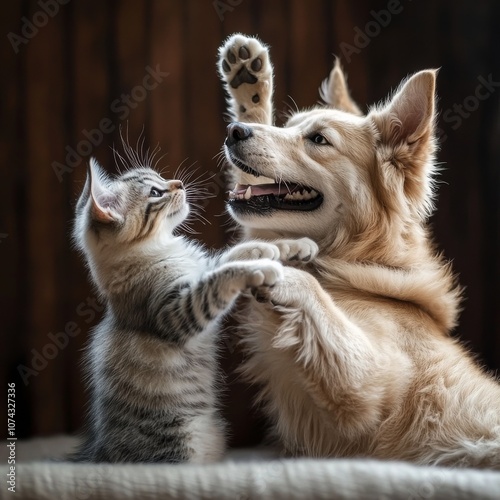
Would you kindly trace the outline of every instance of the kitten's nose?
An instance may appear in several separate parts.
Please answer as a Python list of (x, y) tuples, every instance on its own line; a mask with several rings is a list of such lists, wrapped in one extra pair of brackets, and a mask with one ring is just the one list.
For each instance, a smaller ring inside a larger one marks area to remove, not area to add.
[(184, 188), (183, 184), (181, 181), (177, 180), (172, 180), (167, 182), (167, 190), (170, 191), (183, 190)]
[(252, 136), (253, 134), (252, 128), (242, 123), (238, 122), (233, 122), (228, 125), (227, 129), (226, 146), (230, 147), (238, 142), (245, 140)]

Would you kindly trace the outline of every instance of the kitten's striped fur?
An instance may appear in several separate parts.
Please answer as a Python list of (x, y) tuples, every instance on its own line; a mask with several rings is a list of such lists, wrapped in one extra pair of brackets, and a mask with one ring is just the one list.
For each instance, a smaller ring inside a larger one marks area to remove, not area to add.
[(281, 276), (281, 264), (272, 261), (279, 257), (278, 246), (261, 242), (239, 245), (217, 257), (211, 257), (198, 246), (171, 232), (187, 218), (189, 210), (184, 187), (179, 180), (166, 181), (150, 167), (137, 167), (113, 179), (106, 175), (95, 160), (91, 160), (87, 182), (77, 204), (74, 237), (78, 248), (84, 253), (93, 281), (106, 305), (105, 317), (93, 332), (86, 358), (90, 390), (89, 433), (74, 459), (95, 462), (203, 462), (219, 459), (224, 451), (224, 425), (217, 411), (216, 333), (220, 316), (228, 310), (238, 295), (247, 288), (272, 286)]

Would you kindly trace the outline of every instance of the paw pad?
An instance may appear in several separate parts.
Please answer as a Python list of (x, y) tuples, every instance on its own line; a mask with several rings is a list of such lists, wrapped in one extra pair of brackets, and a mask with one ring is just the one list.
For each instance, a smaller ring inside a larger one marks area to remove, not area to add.
[(256, 76), (249, 72), (247, 68), (244, 65), (230, 82), (231, 87), (236, 89), (243, 83), (255, 84), (258, 80)]
[(250, 55), (250, 53), (246, 47), (245, 46), (241, 46), (238, 52), (239, 58), (243, 60), (245, 60), (249, 59)]
[(256, 72), (260, 71), (262, 67), (262, 60), (258, 57), (252, 61), (251, 65), (251, 69)]

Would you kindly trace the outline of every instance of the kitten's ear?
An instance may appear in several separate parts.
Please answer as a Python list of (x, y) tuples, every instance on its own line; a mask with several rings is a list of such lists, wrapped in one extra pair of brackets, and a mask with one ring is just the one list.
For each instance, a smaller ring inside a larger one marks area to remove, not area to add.
[(433, 132), (435, 116), (435, 92), (436, 70), (425, 70), (417, 73), (405, 81), (387, 104), (373, 115), (381, 134), (382, 142), (394, 145), (403, 142), (413, 144), (425, 138), (430, 138)]
[(119, 211), (119, 205), (117, 196), (110, 190), (109, 186), (111, 182), (107, 175), (95, 158), (90, 158), (87, 183), (90, 181), (91, 213), (94, 220), (107, 224), (119, 222), (123, 219)]
[(347, 84), (347, 79), (342, 69), (339, 59), (336, 58), (333, 68), (328, 78), (324, 80), (320, 88), (319, 92), (322, 99), (325, 103), (334, 108), (349, 113), (361, 116), (362, 112), (350, 95)]

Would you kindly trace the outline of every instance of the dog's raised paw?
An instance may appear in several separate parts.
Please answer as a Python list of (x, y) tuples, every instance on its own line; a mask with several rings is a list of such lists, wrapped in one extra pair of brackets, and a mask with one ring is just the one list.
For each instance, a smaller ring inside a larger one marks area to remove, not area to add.
[(273, 107), (272, 103), (273, 87), (273, 67), (270, 60), (268, 47), (256, 38), (243, 35), (238, 33), (229, 37), (219, 50), (219, 59), (217, 66), (224, 87), (229, 95), (228, 104), (229, 115), (233, 121), (273, 124)]
[[(229, 86), (234, 89), (238, 89), (244, 83), (252, 85), (268, 81), (272, 70), (269, 60), (268, 48), (257, 39), (252, 37), (248, 37), (240, 34), (237, 34), (230, 37), (224, 45), (219, 49), (219, 69), (222, 77)], [(257, 91), (252, 97), (253, 102), (257, 103), (260, 99), (260, 95)]]
[(267, 47), (257, 39), (239, 34), (235, 34), (229, 38), (219, 50), (218, 70), (226, 89), (230, 96), (229, 103), (229, 109), (233, 119), (239, 121), (272, 124), (272, 116), (273, 70)]

